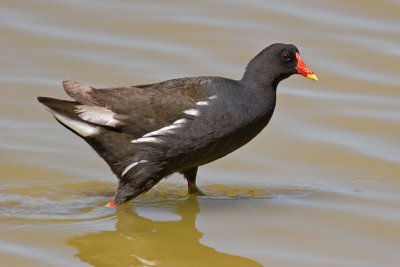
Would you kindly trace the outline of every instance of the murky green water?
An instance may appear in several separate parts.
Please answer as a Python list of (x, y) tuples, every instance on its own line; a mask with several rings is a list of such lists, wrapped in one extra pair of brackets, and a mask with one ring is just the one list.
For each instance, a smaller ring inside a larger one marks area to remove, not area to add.
[[(394, 267), (400, 264), (400, 82), (399, 74), (400, 52), (400, 1), (361, 1), (179, 1), (122, 1), (1, 1), (0, 6), (0, 245), (1, 266), (276, 266)], [(155, 189), (116, 209), (102, 207), (114, 194), (117, 181), (101, 159), (81, 140), (57, 124), (35, 99), (39, 95), (68, 99), (60, 85), (61, 80), (72, 79), (100, 87), (140, 84), (187, 76), (212, 75), (240, 78), (247, 62), (263, 48), (274, 42), (292, 43), (298, 46), (305, 61), (318, 74), (319, 82), (312, 82), (299, 76), (284, 80), (278, 89), (278, 101), (274, 116), (266, 129), (248, 145), (225, 158), (200, 168), (198, 176), (199, 185), (208, 195), (197, 199), (187, 197), (185, 181), (178, 175), (161, 182)]]

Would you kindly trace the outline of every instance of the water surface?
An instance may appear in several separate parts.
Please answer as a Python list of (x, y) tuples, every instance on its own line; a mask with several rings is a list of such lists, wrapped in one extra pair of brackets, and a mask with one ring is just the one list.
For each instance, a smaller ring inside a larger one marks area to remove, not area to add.
[[(72, 1), (6, 1), (0, 4), (0, 128), (0, 254), (2, 266), (268, 266), (396, 267), (400, 262), (400, 82), (399, 75), (400, 49), (400, 2), (388, 0), (367, 2), (359, 1), (209, 1)], [(81, 140), (57, 124), (35, 99), (39, 95), (68, 99), (59, 83), (65, 79), (73, 79), (98, 87), (140, 84), (187, 76), (212, 75), (240, 78), (248, 61), (266, 46), (276, 41), (297, 44), (305, 61), (319, 76), (317, 83), (295, 75), (279, 85), (277, 109), (268, 127), (248, 145), (222, 159), (200, 168), (198, 176), (199, 185), (208, 196), (193, 198), (187, 196), (184, 180), (178, 175), (163, 181), (154, 189), (125, 205), (111, 209), (102, 207), (115, 193), (116, 180), (103, 161)]]

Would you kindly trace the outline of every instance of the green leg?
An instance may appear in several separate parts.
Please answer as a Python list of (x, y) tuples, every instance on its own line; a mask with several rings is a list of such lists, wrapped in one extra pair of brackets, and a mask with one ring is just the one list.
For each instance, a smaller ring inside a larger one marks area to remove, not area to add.
[(188, 183), (188, 191), (190, 195), (194, 195), (203, 196), (204, 194), (196, 185), (196, 178), (198, 167), (194, 167), (194, 168), (189, 169), (182, 172), (182, 173), (187, 181)]

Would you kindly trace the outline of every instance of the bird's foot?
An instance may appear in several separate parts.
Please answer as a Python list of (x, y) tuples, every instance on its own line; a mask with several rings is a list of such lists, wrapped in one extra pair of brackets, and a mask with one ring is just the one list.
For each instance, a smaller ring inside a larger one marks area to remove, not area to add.
[(205, 195), (194, 183), (193, 185), (189, 185), (188, 190), (189, 195), (194, 196), (205, 196)]

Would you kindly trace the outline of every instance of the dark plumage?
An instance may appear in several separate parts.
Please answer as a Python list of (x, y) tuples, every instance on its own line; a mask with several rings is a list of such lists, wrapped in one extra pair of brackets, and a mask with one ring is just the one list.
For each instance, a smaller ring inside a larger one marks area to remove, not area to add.
[(241, 80), (235, 80), (219, 77), (199, 77), (175, 79), (153, 84), (103, 89), (97, 89), (72, 81), (63, 81), (64, 90), (76, 101), (68, 101), (42, 97), (38, 98), (60, 123), (84, 139), (108, 164), (119, 180), (117, 193), (109, 205), (120, 204), (129, 200), (148, 190), (165, 177), (176, 172), (181, 172), (188, 181), (190, 193), (198, 192), (195, 182), (198, 167), (222, 157), (241, 147), (252, 139), (268, 124), (275, 107), (277, 86), (280, 81), (294, 74), (298, 73), (316, 81), (316, 77), (302, 61), (295, 45), (273, 44), (262, 51), (249, 63)]

